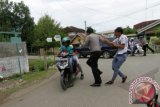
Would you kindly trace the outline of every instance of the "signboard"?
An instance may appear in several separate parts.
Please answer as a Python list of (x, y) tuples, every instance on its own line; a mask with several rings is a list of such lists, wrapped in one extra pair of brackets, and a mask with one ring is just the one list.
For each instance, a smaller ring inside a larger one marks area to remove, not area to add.
[(50, 37), (45, 40), (48, 42), (52, 42), (52, 38)]
[(61, 36), (59, 35), (55, 35), (54, 37), (55, 41), (61, 41)]

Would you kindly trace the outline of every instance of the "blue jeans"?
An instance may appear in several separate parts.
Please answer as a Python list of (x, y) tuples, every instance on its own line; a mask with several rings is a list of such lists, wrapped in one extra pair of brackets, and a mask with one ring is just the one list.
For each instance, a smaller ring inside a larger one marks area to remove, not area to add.
[(114, 72), (112, 79), (112, 81), (114, 81), (118, 75), (123, 78), (126, 76), (120, 71), (120, 68), (122, 65), (126, 60), (128, 55), (126, 54), (117, 54), (114, 58), (112, 62), (112, 68)]

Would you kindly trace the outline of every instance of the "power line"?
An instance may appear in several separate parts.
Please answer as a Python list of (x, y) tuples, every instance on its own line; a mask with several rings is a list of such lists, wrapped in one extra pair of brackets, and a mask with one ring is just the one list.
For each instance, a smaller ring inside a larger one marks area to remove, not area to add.
[[(109, 14), (113, 16), (124, 17), (124, 16), (125, 15), (119, 15), (111, 13), (106, 12), (99, 10), (88, 7), (83, 5), (79, 4), (76, 2), (70, 0), (66, 0), (66, 1), (77, 4), (78, 5), (81, 7), (85, 8), (97, 13), (98, 12), (106, 14)], [(132, 18), (128, 16), (126, 16), (125, 17), (133, 20), (137, 20), (139, 19)], [(106, 19), (106, 16), (105, 17)], [(107, 18), (108, 18), (108, 17), (107, 16)]]
[(67, 9), (68, 8), (59, 2), (58, 5), (62, 8), (68, 13), (73, 16), (73, 15), (78, 17), (80, 20), (84, 21), (85, 19), (80, 18), (80, 15), (79, 14), (75, 14), (75, 13)]
[[(128, 16), (141, 12), (146, 10), (146, 8), (144, 8), (139, 10), (138, 10), (131, 13), (127, 14), (122, 17), (117, 17), (110, 20), (107, 20), (97, 23), (90, 25), (93, 26), (101, 24), (105, 22), (114, 20)], [(148, 9), (159, 6), (160, 4), (159, 2), (158, 4), (156, 4), (147, 8)]]
[[(143, 8), (138, 10), (137, 10), (131, 13), (124, 15), (115, 15), (114, 13), (114, 16), (118, 16), (118, 17), (108, 20), (107, 20), (97, 23), (90, 25), (91, 26), (99, 25), (104, 23), (105, 22), (114, 20), (118, 19), (123, 18), (134, 19), (132, 18), (129, 17), (129, 16), (140, 12), (143, 11), (147, 10), (145, 9), (147, 8)], [(91, 8), (77, 3), (71, 0), (66, 0), (64, 1), (71, 2), (69, 3), (80, 5), (78, 6), (91, 10), (89, 11), (97, 12), (95, 13), (100, 12), (106, 14), (111, 14), (106, 12), (105, 12)], [(61, 2), (58, 2), (61, 7), (66, 11), (71, 14), (71, 15), (78, 16), (78, 18), (84, 21), (84, 19), (79, 18), (83, 16), (81, 16), (70, 11), (70, 13), (69, 11), (66, 7), (61, 4), (59, 3)], [(149, 9), (160, 5), (159, 1), (157, 4), (156, 2), (156, 4), (149, 7), (146, 9)], [(139, 20), (140, 19), (135, 19), (134, 17), (135, 20)]]

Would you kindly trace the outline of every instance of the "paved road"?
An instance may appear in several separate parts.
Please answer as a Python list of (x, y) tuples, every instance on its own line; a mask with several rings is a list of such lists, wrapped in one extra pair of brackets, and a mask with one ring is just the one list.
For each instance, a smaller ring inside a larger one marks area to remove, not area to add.
[[(89, 86), (93, 81), (93, 79), (91, 71), (89, 67), (85, 64), (86, 60), (87, 59), (81, 59), (81, 63), (83, 68), (85, 72), (85, 78), (83, 81), (79, 80), (77, 80), (75, 86), (71, 88), (64, 92), (61, 88), (59, 82), (59, 73), (56, 74), (51, 78), (45, 81), (44, 82), (25, 90), (23, 90), (19, 92), (12, 95), (9, 99), (10, 100), (3, 105), (0, 106), (1, 107), (147, 107), (144, 105), (129, 105), (128, 102), (128, 91), (120, 87), (120, 86), (124, 86), (124, 88), (126, 84), (121, 85), (123, 84), (120, 83), (121, 79), (117, 77), (115, 84), (111, 86), (107, 86), (103, 85), (99, 88), (93, 88)], [(160, 54), (158, 55), (149, 55), (146, 57), (142, 57), (138, 56), (136, 57), (129, 57), (127, 61), (122, 68), (124, 72), (128, 75), (128, 81), (135, 79), (137, 76), (142, 75), (148, 72), (150, 72), (150, 74), (154, 74), (150, 71), (157, 68), (160, 68)], [(102, 71), (104, 72), (102, 76), (103, 80), (104, 83), (110, 79), (112, 75), (111, 64), (112, 59), (102, 59), (99, 61), (99, 65)], [(160, 73), (159, 71), (156, 75), (156, 79), (159, 84), (160, 82)]]

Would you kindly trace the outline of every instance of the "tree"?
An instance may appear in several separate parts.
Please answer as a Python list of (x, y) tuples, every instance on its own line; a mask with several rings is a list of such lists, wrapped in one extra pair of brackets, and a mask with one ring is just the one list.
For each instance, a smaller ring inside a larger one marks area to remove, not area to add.
[(23, 2), (17, 3), (11, 1), (5, 0), (1, 0), (0, 5), (0, 27), (4, 29), (1, 30), (7, 31), (5, 30), (10, 31), (12, 30), (10, 29), (14, 29), (21, 32), (22, 33), (21, 36), (22, 40), (27, 42), (28, 43), (32, 43), (32, 37), (34, 26), (34, 21), (30, 14), (30, 10), (29, 9)]
[(46, 41), (47, 37), (52, 37), (53, 39), (54, 35), (58, 35), (57, 34), (64, 36), (62, 35), (66, 35), (65, 34), (61, 27), (60, 28), (60, 23), (59, 23), (53, 19), (48, 15), (44, 15), (46, 16), (41, 17), (38, 22), (36, 26), (35, 25), (34, 34), (34, 41), (35, 39), (33, 46), (36, 48), (48, 47), (52, 47), (57, 45), (55, 41), (54, 41), (51, 43), (47, 43)]
[(132, 28), (131, 29), (128, 25), (127, 27), (122, 30), (124, 30), (124, 34), (132, 34), (136, 33), (136, 30)]

